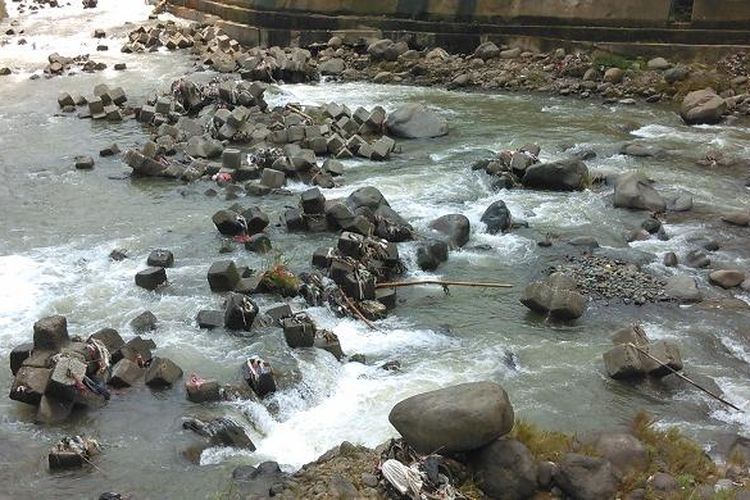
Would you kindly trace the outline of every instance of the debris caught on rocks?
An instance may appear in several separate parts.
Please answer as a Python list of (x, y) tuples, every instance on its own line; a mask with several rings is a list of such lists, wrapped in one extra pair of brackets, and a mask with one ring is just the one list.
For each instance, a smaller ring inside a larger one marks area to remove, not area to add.
[(48, 464), (51, 471), (59, 470), (80, 468), (88, 464), (97, 467), (90, 461), (95, 457), (101, 453), (101, 445), (95, 440), (91, 438), (79, 436), (74, 436), (61, 439), (50, 451), (48, 457)]

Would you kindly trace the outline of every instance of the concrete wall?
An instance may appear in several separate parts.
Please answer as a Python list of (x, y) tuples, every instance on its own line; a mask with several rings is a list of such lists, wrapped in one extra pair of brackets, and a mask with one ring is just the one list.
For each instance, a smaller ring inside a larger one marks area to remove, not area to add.
[(524, 22), (583, 23), (605, 25), (665, 25), (669, 17), (670, 0), (224, 0), (224, 2), (251, 9), (293, 12), (313, 12), (330, 15), (367, 16), (382, 16), (430, 20), (490, 22)]
[(713, 27), (731, 27), (745, 30), (750, 29), (750, 0), (694, 0), (693, 17), (692, 16), (693, 24), (702, 26)]

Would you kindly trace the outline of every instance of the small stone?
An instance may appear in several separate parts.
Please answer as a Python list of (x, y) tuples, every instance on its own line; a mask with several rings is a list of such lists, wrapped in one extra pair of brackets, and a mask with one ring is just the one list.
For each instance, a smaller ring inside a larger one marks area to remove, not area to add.
[(121, 151), (120, 150), (117, 144), (114, 143), (100, 150), (99, 155), (102, 157), (106, 157), (113, 156), (119, 153)]
[(147, 261), (147, 265), (155, 267), (169, 268), (174, 265), (174, 256), (172, 252), (168, 250), (162, 249), (158, 249), (151, 252), (148, 257)]
[(88, 156), (75, 156), (75, 168), (81, 170), (89, 170), (94, 168), (94, 161), (92, 157)]

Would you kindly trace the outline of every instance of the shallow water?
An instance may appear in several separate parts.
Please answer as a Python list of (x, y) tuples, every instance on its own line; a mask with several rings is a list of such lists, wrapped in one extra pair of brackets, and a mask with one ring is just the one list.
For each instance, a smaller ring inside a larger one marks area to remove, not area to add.
[[(190, 185), (155, 180), (131, 180), (119, 158), (96, 158), (96, 170), (82, 173), (71, 168), (74, 155), (95, 153), (113, 141), (123, 148), (145, 141), (148, 133), (132, 120), (115, 125), (55, 116), (59, 91), (88, 94), (96, 83), (122, 84), (132, 102), (143, 102), (150, 93), (189, 71), (193, 63), (186, 53), (133, 55), (118, 53), (126, 30), (109, 28), (145, 18), (149, 10), (138, 1), (100, 0), (98, 10), (84, 12), (76, 6), (63, 9), (64, 21), (47, 11), (26, 24), (29, 46), (0, 48), (0, 65), (15, 65), (23, 73), (0, 79), (0, 176), (0, 284), (0, 357), (6, 358), (13, 346), (30, 340), (33, 321), (47, 314), (66, 314), (71, 333), (85, 336), (107, 325), (129, 337), (129, 320), (146, 308), (158, 316), (157, 355), (173, 358), (184, 370), (230, 382), (244, 358), (260, 352), (282, 373), (296, 372), (299, 379), (263, 405), (247, 400), (201, 408), (186, 401), (181, 387), (159, 392), (142, 387), (116, 393), (105, 409), (80, 413), (60, 428), (34, 426), (31, 408), (0, 398), (0, 482), (10, 497), (93, 497), (106, 490), (132, 492), (139, 498), (206, 497), (224, 489), (233, 465), (274, 459), (292, 471), (345, 439), (374, 446), (395, 433), (386, 419), (392, 405), (406, 396), (453, 383), (490, 378), (504, 384), (520, 417), (563, 431), (585, 431), (620, 425), (642, 407), (710, 445), (717, 433), (750, 430), (750, 420), (693, 391), (673, 392), (612, 382), (604, 375), (601, 357), (613, 329), (641, 320), (652, 337), (678, 341), (689, 373), (712, 376), (739, 407), (750, 408), (748, 314), (663, 306), (592, 305), (582, 319), (571, 325), (550, 325), (532, 315), (518, 302), (521, 286), (542, 272), (560, 251), (540, 249), (535, 243), (550, 231), (566, 237), (592, 235), (604, 246), (624, 247), (624, 227), (636, 227), (645, 215), (612, 209), (607, 189), (568, 194), (521, 191), (494, 192), (486, 175), (470, 171), (471, 162), (499, 149), (535, 142), (542, 146), (542, 159), (560, 158), (562, 144), (593, 148), (598, 154), (588, 167), (605, 171), (645, 170), (665, 192), (689, 191), (699, 207), (750, 207), (747, 189), (732, 175), (695, 166), (694, 161), (715, 146), (742, 157), (750, 151), (746, 125), (686, 128), (670, 107), (610, 106), (599, 102), (521, 94), (468, 94), (432, 89), (352, 83), (286, 86), (268, 93), (271, 104), (342, 102), (351, 106), (394, 108), (404, 102), (421, 102), (448, 116), (452, 132), (444, 139), (400, 142), (401, 154), (388, 163), (348, 160), (342, 186), (325, 192), (327, 199), (344, 196), (360, 186), (375, 185), (419, 231), (443, 213), (463, 212), (472, 222), (471, 242), (434, 273), (441, 278), (515, 283), (512, 290), (453, 289), (447, 298), (439, 288), (413, 288), (399, 291), (400, 307), (373, 332), (358, 321), (337, 319), (324, 307), (309, 310), (319, 325), (337, 332), (345, 352), (366, 354), (368, 364), (339, 364), (325, 352), (289, 351), (277, 329), (246, 338), (198, 329), (193, 320), (198, 309), (219, 307), (221, 296), (209, 292), (204, 275), (222, 243), (209, 218), (217, 210), (234, 203), (202, 194), (212, 183), (203, 181)], [(179, 426), (182, 416), (193, 414), (232, 414), (245, 421), (259, 450), (253, 454), (226, 449), (206, 450), (198, 467), (182, 457), (182, 450), (198, 442)], [(688, 251), (691, 237), (708, 233), (726, 244), (713, 258), (748, 269), (750, 250), (737, 239), (741, 233), (700, 219), (666, 225), (671, 241), (636, 243), (635, 248), (657, 254)], [(99, 26), (117, 35), (106, 54), (92, 52), (94, 60), (128, 63), (128, 70), (28, 81), (29, 72), (40, 69), (47, 54), (55, 50), (70, 56), (93, 49), (90, 33)], [(47, 448), (64, 434), (86, 432), (107, 445), (95, 471), (51, 475), (43, 464)], [(291, 234), (272, 224), (270, 238), (296, 270), (307, 270), (313, 249), (335, 242), (335, 235)], [(132, 278), (153, 248), (169, 248), (175, 252), (176, 267), (168, 271), (170, 286), (154, 294), (135, 288)], [(531, 226), (505, 235), (487, 235), (479, 219), (486, 206), (498, 199), (505, 200), (515, 217)], [(660, 145), (670, 152), (664, 159), (634, 159), (615, 154), (621, 142), (636, 139)], [(297, 204), (295, 195), (239, 199), (243, 205), (259, 204), (276, 222), (285, 207)], [(231, 257), (255, 269), (269, 260), (238, 248)], [(415, 268), (413, 243), (399, 245), (412, 277), (429, 276)], [(131, 258), (118, 264), (107, 260), (110, 250), (124, 246)], [(402, 371), (391, 373), (378, 367), (388, 360), (400, 360)], [(709, 294), (704, 272), (679, 268), (698, 277)], [(0, 386), (10, 386), (9, 370), (1, 370)], [(675, 273), (659, 264), (650, 265), (655, 274)], [(274, 297), (259, 297), (261, 309), (275, 303)], [(295, 194), (306, 188), (299, 183), (290, 187)], [(517, 366), (505, 363), (512, 352)]]

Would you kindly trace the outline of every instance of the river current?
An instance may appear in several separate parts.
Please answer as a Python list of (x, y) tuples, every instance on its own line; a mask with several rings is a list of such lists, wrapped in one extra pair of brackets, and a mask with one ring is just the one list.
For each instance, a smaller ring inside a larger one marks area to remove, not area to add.
[[(230, 382), (246, 357), (262, 353), (280, 372), (296, 372), (298, 379), (263, 405), (245, 400), (201, 408), (186, 400), (181, 386), (156, 393), (143, 386), (115, 393), (105, 409), (80, 413), (61, 427), (43, 427), (33, 424), (33, 408), (0, 397), (0, 495), (15, 498), (91, 498), (108, 489), (133, 493), (139, 498), (204, 498), (223, 490), (235, 464), (275, 460), (292, 471), (344, 440), (374, 446), (396, 433), (386, 419), (392, 405), (407, 396), (454, 383), (490, 378), (505, 386), (519, 417), (556, 430), (582, 432), (620, 425), (642, 408), (710, 446), (721, 432), (750, 432), (750, 419), (692, 390), (665, 391), (613, 382), (604, 373), (601, 355), (609, 346), (612, 331), (639, 320), (651, 337), (679, 343), (688, 373), (712, 377), (735, 404), (750, 411), (750, 319), (747, 313), (665, 305), (630, 306), (594, 302), (575, 324), (552, 325), (528, 313), (518, 300), (525, 283), (539, 276), (561, 249), (541, 249), (536, 243), (550, 232), (564, 237), (593, 236), (605, 247), (625, 248), (624, 228), (637, 227), (646, 215), (612, 208), (609, 189), (559, 194), (524, 190), (494, 191), (486, 174), (470, 170), (473, 162), (499, 150), (538, 142), (543, 160), (562, 158), (564, 145), (595, 150), (598, 157), (586, 162), (591, 169), (608, 172), (643, 169), (665, 193), (690, 192), (699, 212), (750, 207), (749, 191), (730, 173), (695, 165), (710, 148), (741, 157), (750, 154), (748, 125), (685, 127), (672, 107), (607, 105), (600, 102), (531, 94), (467, 94), (436, 89), (356, 83), (279, 86), (266, 92), (269, 104), (334, 102), (369, 108), (378, 104), (390, 110), (406, 102), (421, 102), (449, 118), (450, 136), (434, 140), (400, 141), (401, 153), (388, 163), (348, 160), (341, 187), (323, 191), (327, 198), (343, 197), (362, 185), (378, 186), (393, 207), (421, 231), (440, 214), (463, 213), (472, 221), (471, 241), (433, 274), (418, 271), (411, 242), (399, 245), (411, 278), (434, 276), (446, 279), (513, 283), (510, 290), (453, 289), (448, 297), (439, 288), (417, 287), (399, 291), (399, 307), (373, 331), (359, 321), (337, 319), (325, 308), (309, 309), (318, 325), (336, 332), (346, 353), (365, 354), (368, 363), (339, 363), (324, 351), (288, 350), (279, 332), (247, 338), (199, 329), (193, 320), (199, 309), (220, 307), (221, 297), (209, 291), (205, 276), (210, 263), (220, 259), (221, 240), (211, 222), (211, 214), (234, 203), (204, 195), (210, 180), (187, 185), (169, 181), (131, 179), (120, 157), (97, 158), (97, 151), (115, 141), (123, 149), (147, 141), (148, 132), (133, 120), (112, 124), (56, 115), (59, 91), (89, 94), (97, 83), (123, 86), (131, 102), (143, 102), (153, 92), (191, 71), (193, 63), (187, 52), (126, 55), (118, 51), (129, 29), (123, 23), (145, 21), (151, 8), (136, 0), (100, 0), (98, 9), (83, 11), (79, 4), (20, 18), (28, 44), (0, 46), (0, 66), (11, 66), (17, 72), (0, 80), (0, 357), (6, 360), (12, 347), (31, 340), (33, 322), (46, 314), (65, 314), (71, 334), (85, 336), (103, 327), (116, 327), (126, 339), (132, 334), (128, 321), (147, 308), (159, 318), (156, 354), (174, 359), (186, 372)], [(737, 232), (698, 216), (665, 224), (670, 241), (651, 240), (630, 245), (658, 257), (647, 269), (664, 276), (677, 272), (693, 274), (710, 297), (705, 271), (666, 268), (659, 263), (665, 251), (687, 252), (692, 238), (705, 235), (727, 243), (712, 258), (750, 270), (750, 249), (737, 240)], [(258, 449), (254, 454), (216, 447), (202, 452), (199, 466), (185, 458), (182, 451), (198, 441), (179, 425), (183, 415), (234, 415), (246, 424)], [(307, 270), (313, 249), (335, 242), (334, 234), (289, 234), (277, 222), (285, 207), (295, 205), (304, 184), (291, 184), (292, 194), (238, 199), (244, 205), (256, 204), (272, 216), (271, 240), (295, 270)], [(92, 434), (106, 446), (96, 471), (49, 474), (45, 462), (47, 449), (64, 434)], [(111, 68), (99, 73), (28, 80), (53, 51), (67, 56), (88, 53)], [(168, 288), (155, 293), (135, 288), (132, 278), (155, 248), (168, 248), (176, 254)], [(531, 227), (502, 235), (488, 235), (479, 220), (486, 206), (502, 198), (517, 218)], [(662, 147), (669, 153), (660, 159), (639, 159), (616, 154), (621, 143), (634, 140)], [(255, 269), (268, 264), (268, 259), (237, 249), (230, 257)], [(96, 156), (95, 170), (73, 170), (73, 158), (81, 153)], [(94, 28), (107, 29), (109, 52), (95, 52)], [(130, 259), (114, 263), (107, 257), (114, 248), (127, 248)], [(0, 370), (0, 387), (10, 388), (10, 370)], [(399, 360), (401, 371), (382, 371), (382, 363)], [(278, 303), (273, 297), (259, 297), (261, 309)], [(114, 62), (127, 62), (127, 72), (111, 70)]]

